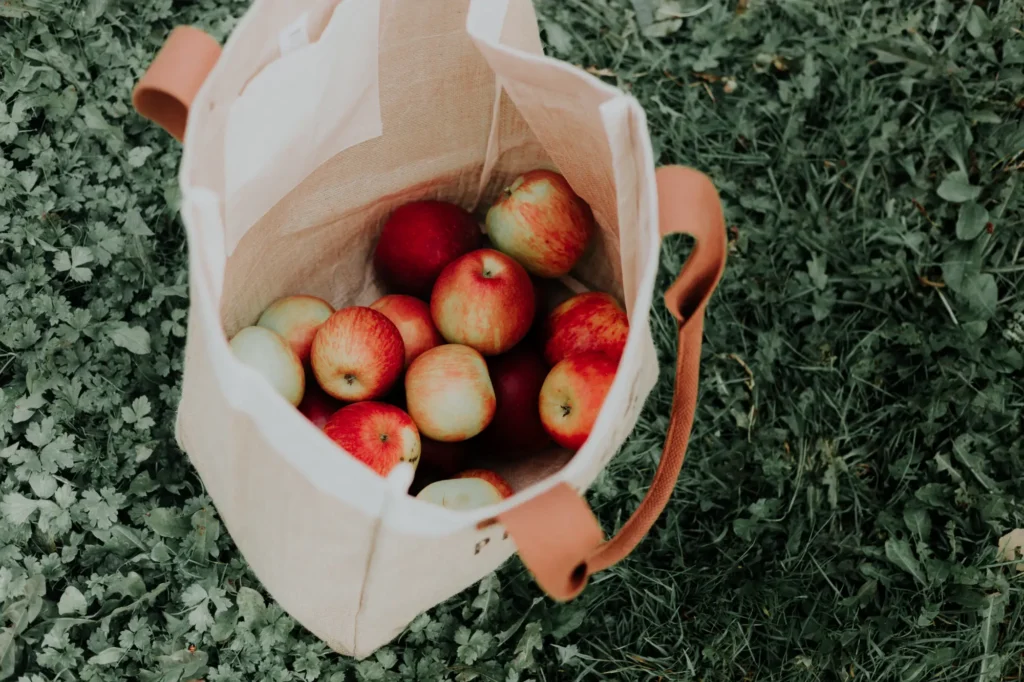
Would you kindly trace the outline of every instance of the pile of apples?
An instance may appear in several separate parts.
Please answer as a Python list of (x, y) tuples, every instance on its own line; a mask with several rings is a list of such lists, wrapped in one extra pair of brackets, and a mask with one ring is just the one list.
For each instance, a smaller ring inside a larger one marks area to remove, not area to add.
[(257, 370), (290, 403), (347, 452), (384, 477), (401, 461), (417, 467), (417, 497), (450, 508), (468, 509), (495, 503), (513, 494), (513, 488), (494, 471), (466, 466), (474, 450), (511, 458), (542, 451), (554, 443), (575, 451), (586, 441), (613, 380), (628, 334), (627, 316), (615, 300), (605, 293), (584, 293), (570, 297), (545, 315), (544, 281), (566, 276), (583, 254), (595, 229), (592, 211), (559, 173), (536, 169), (517, 178), (485, 215), (487, 248), (477, 220), (460, 206), (438, 201), (417, 201), (400, 206), (385, 222), (374, 255), (374, 268), (390, 292), (368, 307), (352, 306), (337, 310), (320, 298), (299, 294), (277, 300), (262, 313), (255, 325), (240, 330), (229, 343), (239, 360)]

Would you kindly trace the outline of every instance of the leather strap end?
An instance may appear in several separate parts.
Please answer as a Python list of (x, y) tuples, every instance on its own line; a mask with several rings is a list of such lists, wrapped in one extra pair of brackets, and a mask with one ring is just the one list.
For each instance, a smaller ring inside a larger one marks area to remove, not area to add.
[(134, 107), (139, 114), (157, 124), (179, 141), (183, 141), (189, 110), (198, 91), (221, 55), (221, 48), (214, 38), (200, 30), (189, 26), (179, 26), (171, 32), (164, 45), (134, 89), (132, 99)]
[(588, 504), (572, 487), (563, 482), (523, 504), (499, 515), (498, 520), (516, 541), (519, 555), (534, 577), (539, 586), (552, 598), (562, 602), (571, 600), (583, 590), (591, 572), (586, 560), (603, 542), (603, 533)]

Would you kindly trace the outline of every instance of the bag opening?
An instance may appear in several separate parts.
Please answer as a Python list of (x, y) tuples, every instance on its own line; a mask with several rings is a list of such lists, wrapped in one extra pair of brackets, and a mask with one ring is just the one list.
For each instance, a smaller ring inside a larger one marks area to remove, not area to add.
[[(425, 198), (449, 201), (475, 212), (482, 212), (519, 173), (536, 168), (556, 168), (591, 206), (599, 229), (588, 251), (556, 297), (583, 289), (607, 291), (624, 304), (630, 316), (630, 337), (619, 372), (590, 442), (576, 454), (560, 449), (499, 462), (483, 453), (476, 463), (496, 469), (520, 492), (576, 468), (573, 481), (585, 487), (613, 454), (636, 420), (636, 395), (645, 396), (657, 374), (647, 320), (657, 254), (657, 233), (650, 207), (653, 188), (653, 165), (642, 112), (634, 100), (584, 73), (542, 56), (530, 1), (506, 0), (487, 4), (460, 0), (461, 11), (436, 14), (428, 2), (348, 0), (337, 5), (320, 34), (309, 45), (265, 63), (256, 57), (278, 49), (279, 36), (264, 25), (240, 26), (231, 40), (248, 30), (246, 54), (218, 65), (197, 100), (182, 166), (184, 194), (196, 186), (211, 189), (219, 197), (225, 256), (212, 268), (222, 284), (211, 302), (220, 321), (216, 333), (229, 337), (255, 320), (268, 303), (284, 295), (304, 293), (322, 297), (336, 307), (370, 304), (385, 292), (371, 266), (373, 248), (385, 218), (401, 204)], [(238, 124), (276, 90), (259, 84), (270, 77), (330, 95), (329, 103), (292, 127), (263, 157), (232, 156), (225, 143), (259, 146), (258, 128)], [(368, 60), (366, 41), (348, 41), (342, 24), (361, 5), (372, 6), (377, 27), (374, 59)], [(314, 81), (303, 75), (310, 63), (292, 58), (306, 50), (328, 58), (338, 76)], [(368, 125), (334, 153), (335, 131), (365, 124), (366, 112), (379, 111), (379, 135)], [(369, 86), (345, 90), (352, 77), (344, 69), (369, 71)], [(302, 12), (279, 5), (277, 27), (285, 26)], [(231, 176), (234, 164), (258, 162), (260, 171)], [(418, 502), (408, 508), (427, 521), (439, 519)], [(461, 514), (460, 526), (480, 515)], [(322, 161), (316, 155), (325, 148), (334, 152)], [(194, 233), (192, 248), (203, 248)]]

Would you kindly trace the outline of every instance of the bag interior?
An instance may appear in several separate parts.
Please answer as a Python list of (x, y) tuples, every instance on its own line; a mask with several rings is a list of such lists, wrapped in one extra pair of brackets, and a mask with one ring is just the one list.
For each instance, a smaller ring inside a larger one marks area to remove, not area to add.
[[(612, 294), (631, 311), (633, 301), (625, 300), (619, 242), (619, 205), (605, 130), (595, 105), (578, 94), (551, 92), (543, 99), (533, 90), (507, 82), (504, 87), (467, 33), (464, 12), (437, 13), (430, 2), (380, 2), (375, 83), (371, 86), (331, 100), (332, 106), (316, 110), (311, 119), (282, 132), (260, 169), (239, 165), (252, 162), (253, 155), (234, 155), (230, 147), (226, 150), (224, 215), (228, 253), (220, 312), (227, 337), (255, 321), (264, 308), (279, 297), (298, 293), (322, 297), (336, 307), (368, 305), (387, 292), (375, 274), (371, 256), (383, 223), (397, 206), (423, 198), (450, 201), (482, 217), (501, 191), (520, 173), (536, 168), (558, 169), (591, 207), (599, 227), (586, 254), (569, 277), (544, 288), (549, 308), (579, 290), (601, 290)], [(335, 22), (345, 22), (344, 6), (353, 11), (372, 0), (348, 0), (337, 5), (326, 3), (310, 27), (312, 42), (296, 52), (319, 49), (319, 53), (282, 64), (292, 54), (271, 61), (249, 77), (227, 115), (225, 139), (245, 140), (247, 111), (274, 110), (275, 81), (306, 78), (310, 69), (333, 69), (345, 57), (343, 46), (322, 42), (344, 39), (343, 32), (331, 32)], [(519, 490), (556, 472), (574, 455), (560, 448), (519, 456), (497, 456), (471, 443), (472, 467), (493, 468)], [(502, 40), (532, 52), (540, 49), (531, 3), (512, 1), (502, 29)], [(345, 121), (365, 117), (367, 109), (379, 110), (379, 134), (353, 143), (319, 163), (317, 152), (344, 144)], [(335, 84), (309, 81), (309, 87), (335, 88)]]

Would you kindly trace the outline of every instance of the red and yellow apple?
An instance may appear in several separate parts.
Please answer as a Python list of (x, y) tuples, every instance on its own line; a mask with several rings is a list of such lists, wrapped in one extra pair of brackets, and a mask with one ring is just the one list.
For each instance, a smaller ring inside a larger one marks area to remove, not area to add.
[(438, 276), (446, 266), (460, 256), (478, 248), (482, 241), (482, 236), (477, 222), (470, 213), (456, 205), (444, 202), (427, 200), (408, 203), (395, 210), (384, 224), (374, 255), (375, 269), (388, 288), (395, 292), (427, 299)]
[(491, 484), (499, 493), (503, 499), (513, 496), (515, 492), (509, 483), (502, 477), (494, 471), (483, 469), (472, 469), (461, 472), (452, 478), (456, 479), (475, 478), (483, 480)]
[(579, 449), (588, 438), (614, 379), (618, 363), (605, 354), (593, 352), (569, 356), (554, 366), (545, 380), (540, 392), (539, 409), (541, 421), (552, 439), (564, 448)]
[(448, 265), (437, 279), (431, 297), (431, 314), (437, 328), (447, 341), (472, 347), (484, 355), (497, 355), (510, 349), (522, 340), (531, 327), (535, 310), (535, 294), (528, 274), (519, 263), (503, 253), (490, 249), (480, 249), (465, 255)]
[(516, 259), (532, 274), (552, 278), (566, 275), (583, 254), (594, 230), (594, 221), (591, 209), (572, 189), (564, 177), (553, 171), (540, 169), (528, 172), (516, 178), (499, 199), (489, 210), (486, 217), (486, 231), (496, 248)]
[(329, 395), (349, 402), (374, 399), (386, 394), (400, 376), (404, 365), (405, 351), (401, 335), (394, 323), (381, 313), (367, 307), (353, 306), (336, 311), (319, 329), (312, 344), (311, 363), (316, 380)]
[(547, 318), (544, 331), (544, 356), (551, 366), (572, 355), (590, 352), (602, 352), (617, 362), (623, 353), (629, 330), (627, 315), (612, 296), (599, 292), (589, 292), (574, 296), (557, 306)]
[(444, 344), (444, 340), (434, 326), (428, 304), (421, 300), (411, 296), (396, 294), (383, 296), (369, 307), (383, 314), (395, 324), (401, 335), (405, 350), (404, 367), (408, 367), (413, 360), (428, 349)]
[(303, 415), (319, 429), (323, 429), (327, 422), (333, 414), (343, 407), (343, 403), (325, 393), (314, 380), (307, 383), (304, 396), (298, 407), (299, 412)]
[(495, 410), (495, 395), (484, 359), (476, 350), (464, 345), (446, 344), (427, 351), (414, 360), (406, 372), (405, 383), (407, 408), (421, 433), (435, 440), (445, 442), (464, 441), (480, 433), (492, 420)]
[(480, 478), (459, 478), (437, 481), (428, 485), (417, 494), (416, 498), (453, 510), (469, 510), (500, 503), (504, 499), (500, 491), (487, 481)]
[(549, 370), (539, 352), (521, 344), (507, 353), (488, 359), (488, 368), (496, 399), (496, 410), (493, 420), (481, 437), (487, 448), (498, 452), (522, 454), (538, 450), (549, 442), (549, 437), (540, 419), (538, 408), (540, 391)]
[(305, 390), (305, 372), (298, 357), (284, 338), (275, 332), (261, 326), (251, 326), (242, 329), (231, 339), (229, 345), (236, 358), (262, 375), (277, 392), (288, 402), (297, 406), (302, 400)]
[(257, 322), (257, 326), (264, 327), (276, 332), (286, 340), (303, 363), (308, 362), (312, 343), (316, 333), (321, 324), (327, 320), (334, 311), (330, 304), (319, 298), (307, 295), (296, 295), (285, 297), (277, 300), (264, 310)]
[(351, 404), (336, 412), (324, 427), (324, 433), (347, 452), (382, 476), (387, 476), (394, 467), (401, 462), (407, 462), (415, 467), (421, 457), (421, 444), (418, 431), (410, 416), (399, 408), (383, 403), (368, 401)]

